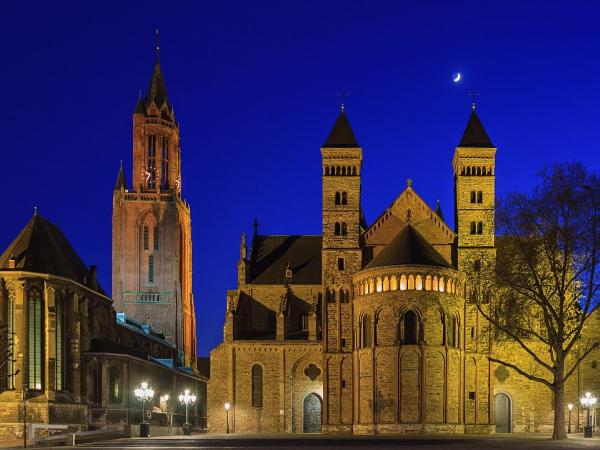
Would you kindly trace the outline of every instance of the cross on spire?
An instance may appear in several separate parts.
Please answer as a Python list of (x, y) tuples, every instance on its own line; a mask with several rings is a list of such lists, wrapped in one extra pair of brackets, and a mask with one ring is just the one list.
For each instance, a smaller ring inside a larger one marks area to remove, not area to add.
[(350, 95), (346, 92), (342, 92), (344, 91), (341, 92), (336, 95), (340, 98), (340, 106), (341, 112), (344, 112), (345, 108), (345, 99)]
[(467, 94), (467, 95), (471, 97), (472, 103), (472, 110), (475, 111), (476, 109), (476, 98), (477, 100), (480, 95), (479, 92), (475, 91), (471, 91), (471, 92)]

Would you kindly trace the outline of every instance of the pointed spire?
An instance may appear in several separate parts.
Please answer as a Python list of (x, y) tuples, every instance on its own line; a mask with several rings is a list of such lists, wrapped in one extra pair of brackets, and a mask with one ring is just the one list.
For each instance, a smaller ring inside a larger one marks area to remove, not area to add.
[(469, 147), (490, 148), (494, 148), (494, 147), (478, 116), (474, 106), (473, 108), (470, 117), (458, 147)]
[(166, 86), (161, 67), (159, 57), (159, 32), (157, 28), (156, 33), (156, 59), (151, 80), (145, 99), (146, 110), (153, 101), (160, 108), (166, 103), (170, 110), (171, 107), (167, 95)]
[(117, 179), (114, 190), (120, 190), (121, 188), (126, 189), (126, 182), (124, 173), (123, 168), (122, 161), (121, 159), (120, 167)]
[(257, 236), (258, 235), (259, 223), (257, 219), (258, 218), (255, 218), (253, 224), (253, 236)]
[(144, 103), (141, 92), (140, 88), (138, 97), (134, 111), (134, 114), (146, 114), (146, 111)]
[(441, 207), (440, 198), (438, 197), (436, 201), (436, 205), (435, 212), (443, 221), (444, 219)]
[(324, 148), (359, 148), (360, 146), (356, 139), (345, 112), (344, 104), (342, 102), (340, 113), (328, 136), (326, 141), (323, 145)]

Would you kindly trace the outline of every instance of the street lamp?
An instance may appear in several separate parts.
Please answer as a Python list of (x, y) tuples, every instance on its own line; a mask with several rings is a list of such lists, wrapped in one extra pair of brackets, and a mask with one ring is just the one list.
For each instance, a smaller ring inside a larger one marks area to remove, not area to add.
[(569, 412), (568, 421), (568, 433), (571, 433), (571, 413), (574, 405), (571, 403), (567, 404)]
[(149, 437), (150, 425), (146, 420), (145, 413), (145, 403), (152, 399), (154, 395), (154, 391), (149, 387), (147, 382), (142, 382), (139, 388), (135, 389), (134, 393), (138, 400), (142, 402), (142, 421), (140, 424), (140, 437)]
[(226, 411), (226, 433), (228, 434), (230, 433), (229, 424), (229, 411), (231, 406), (229, 402), (224, 403), (224, 407)]
[(592, 427), (590, 421), (590, 408), (596, 404), (597, 398), (593, 396), (590, 392), (587, 392), (580, 400), (582, 407), (587, 409), (587, 422), (584, 428), (584, 438), (592, 438)]
[(194, 404), (196, 400), (196, 396), (194, 394), (190, 394), (190, 389), (185, 389), (183, 394), (180, 394), (178, 398), (181, 404), (185, 406), (185, 415), (186, 419), (183, 428), (183, 435), (191, 435), (192, 431), (192, 427), (188, 419), (188, 406)]

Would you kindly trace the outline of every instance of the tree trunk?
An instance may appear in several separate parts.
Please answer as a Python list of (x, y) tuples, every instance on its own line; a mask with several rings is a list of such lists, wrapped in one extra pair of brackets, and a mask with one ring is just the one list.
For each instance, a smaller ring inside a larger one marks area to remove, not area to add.
[(554, 418), (554, 423), (552, 439), (567, 439), (567, 435), (565, 427), (565, 417), (564, 394), (564, 384), (565, 383), (561, 382), (556, 384), (556, 390), (553, 390)]

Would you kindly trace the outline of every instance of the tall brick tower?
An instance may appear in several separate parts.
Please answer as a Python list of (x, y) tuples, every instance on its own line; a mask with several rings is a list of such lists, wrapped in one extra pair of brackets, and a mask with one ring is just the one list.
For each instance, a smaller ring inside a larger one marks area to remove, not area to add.
[(168, 98), (157, 47), (157, 54), (150, 84), (145, 97), (138, 99), (133, 115), (133, 184), (129, 190), (121, 167), (113, 193), (113, 211), (112, 294), (117, 311), (121, 311), (134, 320), (150, 325), (176, 345), (182, 357), (182, 363), (189, 365), (194, 361), (196, 353), (195, 316), (192, 288), (192, 256), (190, 207), (182, 197), (181, 184), (181, 159), (179, 125), (175, 120), (174, 111)]
[(323, 322), (324, 384), (323, 425), (324, 431), (350, 431), (352, 422), (352, 391), (353, 367), (352, 356), (353, 344), (351, 294), (352, 290), (352, 276), (362, 268), (362, 250), (360, 246), (361, 227), (360, 229), (361, 211), (360, 207), (362, 151), (353, 133), (342, 105), (341, 111), (325, 143), (321, 149), (322, 161), (322, 281), (325, 300), (323, 304)]

